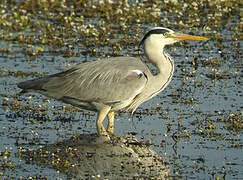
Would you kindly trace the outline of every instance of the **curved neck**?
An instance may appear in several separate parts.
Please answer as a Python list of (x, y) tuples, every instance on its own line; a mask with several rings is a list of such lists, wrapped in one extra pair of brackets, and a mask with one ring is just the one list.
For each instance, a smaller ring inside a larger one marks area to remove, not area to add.
[(169, 78), (169, 82), (171, 80), (174, 70), (174, 63), (172, 59), (171, 59), (169, 55), (164, 52), (162, 54), (161, 52), (160, 59), (161, 57), (160, 61), (156, 64), (156, 66), (158, 69), (159, 73), (157, 75), (158, 78), (163, 78), (161, 77), (167, 78), (167, 81)]
[(172, 59), (167, 54), (163, 52), (163, 47), (159, 49), (157, 45), (156, 47), (156, 43), (146, 43), (145, 47), (145, 54), (149, 61), (156, 67), (158, 71), (157, 75), (153, 76), (152, 73), (148, 75), (149, 80), (146, 82), (148, 83), (143, 91), (137, 96), (136, 97), (134, 103), (128, 108), (132, 109), (132, 112), (134, 112), (140, 103), (144, 102), (149, 99), (153, 97), (163, 90), (169, 83), (171, 80), (174, 70), (174, 64)]
[(158, 72), (158, 74), (154, 76), (156, 78), (161, 81), (167, 81), (170, 77), (171, 79), (174, 69), (174, 65), (173, 60), (170, 58), (171, 57), (164, 52), (164, 47), (162, 47), (160, 46), (158, 50), (158, 46), (155, 44), (150, 44), (147, 46), (145, 46), (145, 54), (149, 61), (157, 68)]
[(156, 67), (158, 71), (157, 75), (154, 76), (152, 75), (148, 85), (149, 89), (148, 90), (150, 94), (149, 98), (153, 97), (163, 90), (170, 82), (172, 78), (174, 70), (174, 65), (173, 60), (170, 58), (171, 57), (164, 52), (164, 47), (156, 43), (148, 42), (147, 42), (144, 48), (145, 48), (145, 54), (149, 61)]

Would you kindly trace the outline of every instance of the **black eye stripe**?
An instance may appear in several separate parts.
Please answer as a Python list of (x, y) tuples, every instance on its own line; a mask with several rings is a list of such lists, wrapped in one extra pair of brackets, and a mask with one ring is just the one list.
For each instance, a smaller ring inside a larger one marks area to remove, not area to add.
[(155, 29), (151, 30), (145, 34), (145, 35), (141, 41), (140, 40), (139, 47), (140, 47), (149, 36), (153, 34), (163, 34), (171, 32), (170, 31), (166, 29)]
[(144, 36), (148, 35), (148, 36), (152, 34), (162, 34), (170, 32), (171, 31), (169, 31), (165, 29), (154, 29), (150, 31)]

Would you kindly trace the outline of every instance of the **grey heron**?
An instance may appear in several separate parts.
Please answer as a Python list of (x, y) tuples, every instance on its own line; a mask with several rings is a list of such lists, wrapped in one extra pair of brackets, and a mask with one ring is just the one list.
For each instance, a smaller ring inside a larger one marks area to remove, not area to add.
[[(205, 37), (195, 36), (177, 33), (167, 28), (160, 27), (156, 27), (149, 30), (142, 39), (139, 44), (139, 47), (143, 45), (146, 58), (157, 68), (157, 74), (153, 75), (147, 65), (138, 58), (132, 57), (113, 57), (99, 61), (89, 62), (77, 65), (68, 70), (41, 78), (26, 81), (18, 83), (18, 87), (21, 88), (23, 93), (28, 92), (36, 92), (74, 106), (85, 109), (98, 112), (97, 120), (96, 123), (98, 135), (112, 135), (114, 132), (114, 117), (116, 111), (122, 110), (134, 112), (140, 104), (152, 98), (162, 91), (169, 83), (171, 81), (174, 70), (174, 63), (170, 56), (164, 52), (164, 46), (185, 40), (200, 41), (208, 40)], [(108, 117), (108, 125), (106, 129), (102, 123), (106, 116)]]

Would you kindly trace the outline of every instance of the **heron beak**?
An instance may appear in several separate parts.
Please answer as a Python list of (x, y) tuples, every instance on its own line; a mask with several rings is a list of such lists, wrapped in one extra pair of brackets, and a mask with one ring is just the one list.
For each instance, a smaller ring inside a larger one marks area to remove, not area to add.
[(183, 41), (181, 40), (192, 41), (205, 41), (209, 39), (207, 38), (199, 36), (196, 36), (184, 34), (174, 33), (175, 34), (170, 34), (170, 37), (176, 40)]

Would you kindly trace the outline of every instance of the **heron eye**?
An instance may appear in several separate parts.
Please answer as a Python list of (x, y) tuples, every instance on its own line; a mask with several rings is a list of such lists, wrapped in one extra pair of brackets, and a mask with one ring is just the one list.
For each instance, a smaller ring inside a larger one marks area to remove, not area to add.
[(166, 31), (163, 35), (165, 36), (163, 37), (169, 37), (169, 33), (167, 32)]

